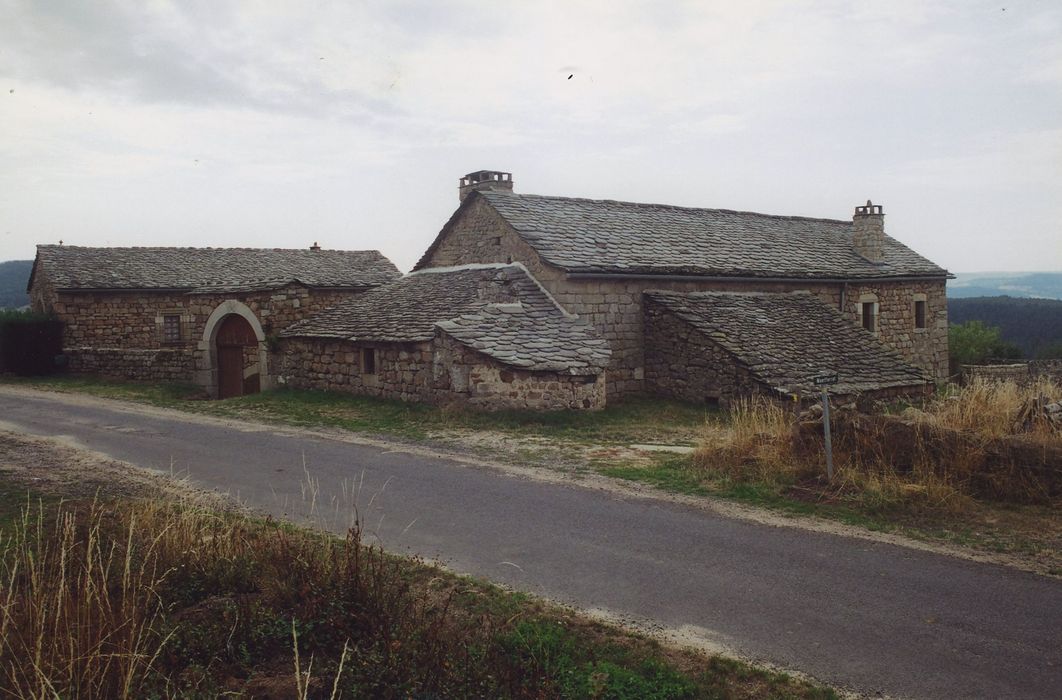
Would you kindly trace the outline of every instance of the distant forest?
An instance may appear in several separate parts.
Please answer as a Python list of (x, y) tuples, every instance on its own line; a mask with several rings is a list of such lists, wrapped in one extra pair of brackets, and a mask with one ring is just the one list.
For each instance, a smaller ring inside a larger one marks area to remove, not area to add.
[(17, 260), (15, 261), (0, 262), (0, 308), (15, 309), (29, 305), (29, 297), (26, 291), (33, 260)]
[(1026, 358), (1056, 356), (1062, 348), (1062, 301), (1051, 299), (1016, 298), (1007, 296), (990, 296), (983, 297), (948, 299), (949, 322), (955, 325), (975, 320), (1001, 329), (1002, 340), (1018, 345)]

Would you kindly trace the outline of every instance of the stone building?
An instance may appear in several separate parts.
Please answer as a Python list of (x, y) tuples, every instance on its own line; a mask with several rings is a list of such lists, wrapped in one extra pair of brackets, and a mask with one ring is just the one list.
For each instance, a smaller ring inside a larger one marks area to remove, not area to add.
[(28, 285), (33, 310), (51, 313), (64, 322), (64, 352), (71, 371), (145, 380), (197, 383), (215, 397), (225, 398), (270, 388), (275, 380), (270, 354), (279, 333), (294, 322), (392, 280), (401, 275), (392, 263), (378, 252), (321, 250), (318, 246), (303, 250), (190, 248), (102, 248), (39, 245)]
[(604, 368), (610, 357), (608, 344), (593, 327), (565, 312), (520, 264), (489, 264), (426, 270), (410, 274), (294, 324), (281, 333), (277, 364), (277, 382), (293, 387), (337, 390), (383, 397), (445, 404), (460, 403), (486, 408), (591, 409), (604, 406)]
[[(895, 392), (899, 361), (912, 388), (945, 377), (948, 370), (946, 284), (949, 273), (885, 234), (881, 205), (858, 206), (850, 221), (514, 193), (511, 174), (481, 170), (460, 179), (460, 205), (417, 264), (415, 270), (480, 263), (521, 262), (563, 308), (592, 324), (610, 344), (612, 354), (606, 373), (608, 398), (649, 391), (710, 400), (727, 398), (727, 388), (696, 380), (682, 389), (662, 376), (665, 356), (673, 350), (677, 328), (687, 322), (657, 292), (691, 296), (682, 305), (706, 306), (699, 292), (764, 293), (758, 312), (776, 321), (759, 329), (771, 343), (781, 342), (800, 327), (820, 330), (804, 333), (802, 354), (825, 359), (846, 386), (873, 389), (877, 375), (889, 377), (878, 389)], [(823, 307), (859, 331), (831, 338), (825, 331)], [(804, 292), (822, 303), (807, 319), (793, 313), (799, 306), (785, 295)], [(739, 314), (725, 314), (711, 333), (743, 338)], [(704, 328), (690, 336), (688, 354), (722, 352), (726, 345), (702, 342)], [(803, 386), (822, 363), (810, 362), (802, 377), (786, 377), (785, 386)], [(652, 314), (645, 313), (648, 298), (658, 301)], [(869, 357), (883, 359), (882, 367), (868, 367)], [(679, 372), (680, 364), (672, 362), (668, 372)], [(660, 317), (675, 314), (671, 325)]]

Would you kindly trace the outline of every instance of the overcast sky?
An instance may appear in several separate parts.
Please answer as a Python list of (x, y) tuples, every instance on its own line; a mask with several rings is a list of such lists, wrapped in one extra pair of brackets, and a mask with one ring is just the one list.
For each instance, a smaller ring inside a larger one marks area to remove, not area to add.
[(511, 171), (519, 192), (664, 203), (846, 219), (867, 197), (884, 205), (887, 232), (950, 270), (1062, 270), (1062, 4), (1057, 0), (822, 2), (517, 2), (506, 0), (455, 2), (142, 2), (0, 0), (0, 260), (33, 257), (35, 243), (280, 247), (377, 248), (407, 271), (457, 206), (457, 177), (480, 168)]

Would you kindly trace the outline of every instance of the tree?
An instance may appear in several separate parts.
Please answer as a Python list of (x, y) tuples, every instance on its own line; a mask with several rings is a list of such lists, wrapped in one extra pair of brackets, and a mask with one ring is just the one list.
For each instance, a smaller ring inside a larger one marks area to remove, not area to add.
[(991, 358), (1010, 359), (1020, 359), (1022, 355), (1021, 350), (1013, 344), (1002, 340), (1000, 328), (987, 325), (980, 321), (969, 321), (962, 324), (952, 324), (949, 329), (949, 350), (953, 365), (983, 363)]

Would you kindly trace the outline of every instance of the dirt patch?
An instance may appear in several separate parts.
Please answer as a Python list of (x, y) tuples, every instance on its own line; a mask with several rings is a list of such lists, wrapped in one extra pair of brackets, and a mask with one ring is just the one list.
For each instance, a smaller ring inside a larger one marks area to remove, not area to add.
[(215, 508), (235, 509), (237, 504), (218, 494), (196, 488), (184, 480), (113, 459), (101, 454), (74, 446), (59, 438), (44, 438), (0, 428), (0, 478), (38, 493), (76, 499), (99, 496), (119, 498), (177, 498)]

